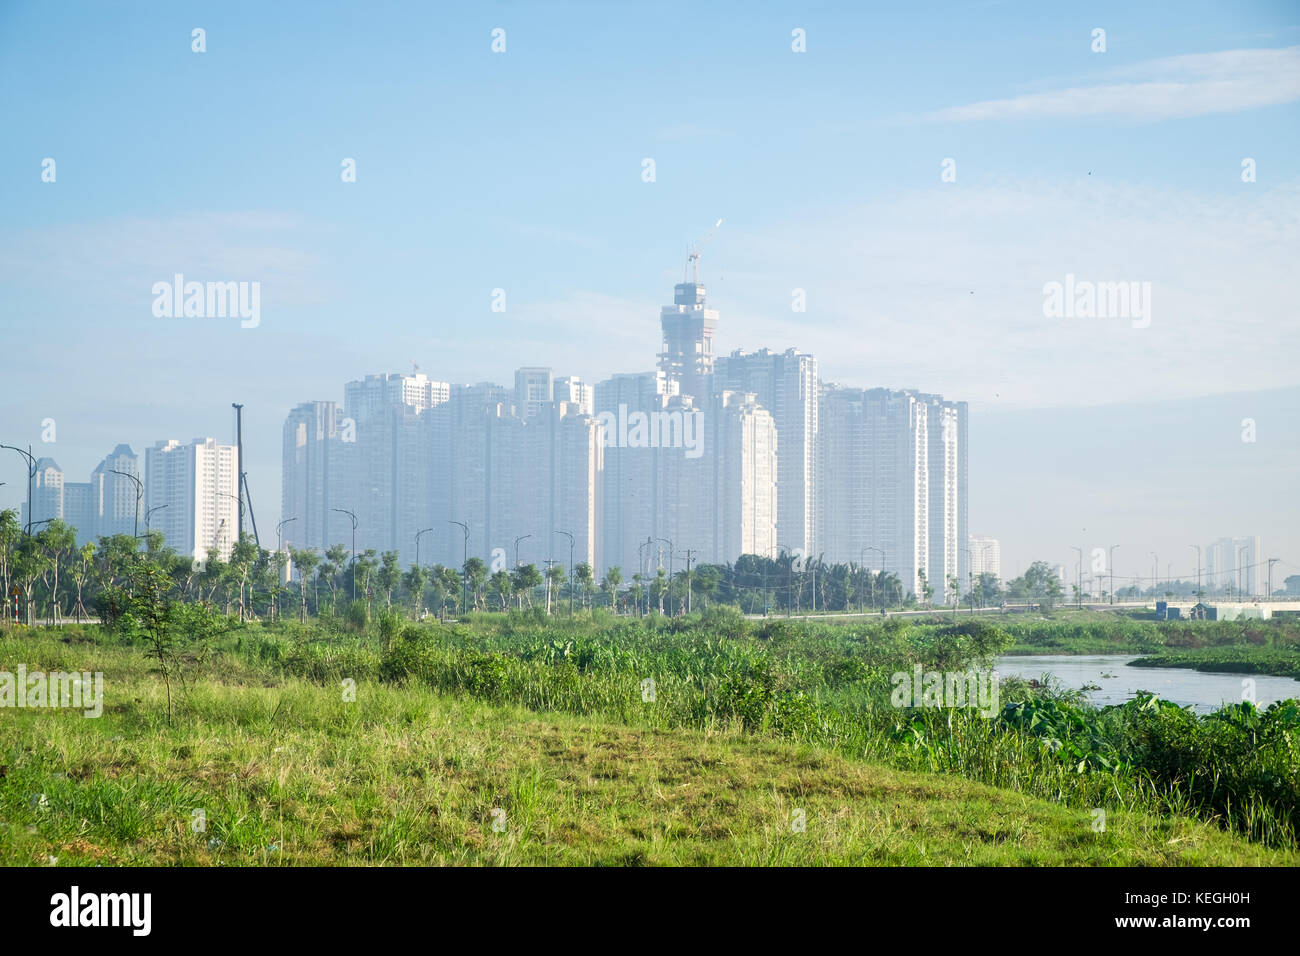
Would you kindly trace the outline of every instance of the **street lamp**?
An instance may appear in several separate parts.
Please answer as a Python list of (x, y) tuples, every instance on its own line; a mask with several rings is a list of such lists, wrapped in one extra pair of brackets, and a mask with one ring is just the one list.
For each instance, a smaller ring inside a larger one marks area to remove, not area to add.
[(1113, 606), (1115, 602), (1114, 585), (1114, 567), (1113, 552), (1120, 545), (1111, 545), (1108, 550), (1108, 559), (1110, 578), (1110, 602)]
[(0, 448), (12, 450), (27, 458), (28, 466), (27, 522), (26, 534), (30, 538), (32, 523), (32, 494), (33, 482), (37, 471), (35, 462), (36, 460), (30, 449), (25, 450), (15, 446), (0, 444)]
[(1082, 596), (1081, 577), (1083, 557), (1083, 548), (1076, 546), (1072, 546), (1072, 549), (1077, 551), (1079, 555), (1079, 563), (1077, 567), (1076, 594), (1077, 606), (1080, 610), (1082, 606)]
[[(669, 550), (670, 564), (667, 594), (670, 611), (673, 609), (672, 594), (672, 587), (674, 567), (674, 544), (670, 539), (662, 538), (655, 539), (662, 543), (667, 543)], [(675, 613), (670, 615), (675, 617)]]
[(281, 520), (276, 526), (277, 540), (277, 554), (282, 550), (282, 529), (285, 524), (298, 520), (296, 516)]
[(149, 532), (150, 528), (150, 518), (153, 513), (159, 510), (165, 509), (169, 504), (164, 504), (148, 509), (146, 512), (146, 536)]
[(435, 529), (429, 528), (418, 530), (415, 536), (416, 553), (415, 556), (415, 564), (418, 568), (420, 565), (419, 559), (420, 537), (426, 533), (430, 533)]
[[(876, 552), (881, 554), (881, 571), (884, 572), (887, 558), (886, 560), (885, 550), (875, 547), (867, 546), (862, 549), (863, 553), (868, 550)], [(875, 605), (874, 585), (872, 589), (873, 597), (873, 608)]]
[(533, 534), (526, 534), (515, 538), (515, 558), (516, 556), (515, 568), (517, 569), (521, 566), (519, 559), (519, 545), (521, 541), (531, 538)]
[(352, 568), (351, 579), (351, 591), (352, 601), (356, 602), (356, 574), (355, 569), (356, 547), (356, 532), (358, 520), (355, 514), (350, 510), (338, 508), (333, 508), (332, 511), (346, 514), (351, 519), (352, 529), (352, 538), (351, 561)]
[(1158, 576), (1158, 554), (1154, 552), (1149, 552), (1153, 558), (1152, 596), (1153, 602), (1155, 601)]
[(573, 595), (574, 577), (573, 560), (575, 543), (575, 539), (574, 535), (566, 531), (556, 530), (552, 530), (551, 534), (561, 534), (569, 538), (570, 545), (569, 586), (570, 594), (569, 609), (571, 617), (573, 612)]
[(138, 537), (138, 520), (143, 494), (143, 488), (141, 482), (137, 475), (115, 469), (109, 469), (109, 472), (129, 478), (136, 484), (137, 492), (135, 514), (135, 521), (133, 527), (133, 534)]
[(1201, 582), (1201, 546), (1193, 544), (1188, 546), (1195, 549), (1197, 553), (1197, 598), (1198, 602), (1202, 599)]
[(464, 523), (459, 521), (449, 520), (449, 523), (459, 526), (462, 530), (464, 535), (463, 550), (462, 578), (463, 582), (462, 605), (462, 612), (467, 601), (468, 593), (468, 577), (467, 572), (469, 527)]

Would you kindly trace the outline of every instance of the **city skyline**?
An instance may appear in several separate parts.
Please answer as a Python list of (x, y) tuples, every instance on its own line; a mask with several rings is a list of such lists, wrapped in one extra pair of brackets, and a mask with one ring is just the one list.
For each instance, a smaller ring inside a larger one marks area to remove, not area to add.
[[(1300, 191), (1300, 24), (1266, 3), (1183, 5), (1178, 16), (1106, 2), (1076, 13), (994, 4), (945, 4), (943, 16), (916, 23), (899, 11), (665, 7), (656, 18), (574, 4), (403, 11), (400, 32), (322, 3), (307, 39), (291, 11), (196, 5), (183, 21), (146, 10), (0, 8), (0, 98), (13, 122), (0, 162), (0, 328), (13, 348), (0, 395), (0, 442), (24, 445), (81, 479), (120, 441), (140, 452), (162, 438), (234, 440), (229, 403), (244, 403), (246, 462), (260, 522), (277, 522), (281, 427), (289, 410), (330, 383), (415, 362), (440, 381), (507, 381), (514, 368), (551, 367), (593, 385), (608, 373), (638, 373), (661, 342), (656, 320), (696, 241), (714, 306), (724, 312), (713, 354), (797, 348), (818, 358), (820, 377), (853, 388), (903, 388), (967, 400), (972, 423), (970, 527), (1001, 539), (1005, 571), (1124, 541), (1116, 560), (1138, 574), (1140, 549), (1185, 554), (1181, 570), (1195, 570), (1189, 543), (1259, 532), (1271, 551), (1300, 565), (1300, 508), (1289, 488), (1300, 469), (1300, 383), (1288, 346), (1300, 321), (1286, 274), (1300, 240), (1293, 211)], [(259, 319), (158, 317), (154, 287), (178, 275), (204, 283), (260, 283)], [(1150, 284), (1142, 318), (1045, 315), (1046, 286)], [(19, 456), (0, 452), (0, 506), (18, 507), (25, 478)], [(691, 62), (690, 71), (627, 68), (630, 48)], [(206, 51), (193, 52), (191, 30), (206, 29)], [(171, 133), (160, 117), (190, 117)]]

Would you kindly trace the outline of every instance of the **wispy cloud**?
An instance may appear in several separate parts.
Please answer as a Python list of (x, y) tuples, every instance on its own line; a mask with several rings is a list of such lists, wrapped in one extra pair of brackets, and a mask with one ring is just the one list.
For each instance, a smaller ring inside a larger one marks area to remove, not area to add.
[(989, 120), (1100, 116), (1104, 115), (1151, 121), (1247, 110), (1300, 100), (1300, 45), (1279, 49), (1245, 49), (1162, 58), (1109, 72), (1096, 83), (946, 108), (924, 115), (923, 120), (939, 122), (975, 122)]

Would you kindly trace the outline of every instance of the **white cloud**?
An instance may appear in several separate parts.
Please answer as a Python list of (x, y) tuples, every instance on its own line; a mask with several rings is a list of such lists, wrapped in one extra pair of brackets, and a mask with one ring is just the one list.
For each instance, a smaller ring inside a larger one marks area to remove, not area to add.
[(1246, 49), (1162, 58), (1109, 72), (1103, 82), (946, 108), (925, 115), (926, 121), (963, 122), (1005, 119), (1033, 119), (1058, 117), (1117, 116), (1140, 120), (1158, 120), (1246, 110), (1300, 100), (1300, 45), (1281, 49)]

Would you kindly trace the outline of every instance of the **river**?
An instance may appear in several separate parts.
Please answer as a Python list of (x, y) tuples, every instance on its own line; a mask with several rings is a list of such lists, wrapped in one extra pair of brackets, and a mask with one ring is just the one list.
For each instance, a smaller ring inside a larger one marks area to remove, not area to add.
[(997, 659), (996, 666), (1000, 677), (1018, 676), (1028, 679), (1041, 679), (1044, 674), (1052, 674), (1066, 690), (1095, 685), (1101, 689), (1087, 692), (1087, 700), (1096, 706), (1121, 704), (1133, 698), (1141, 690), (1151, 692), (1202, 714), (1218, 709), (1223, 703), (1236, 703), (1242, 699), (1243, 678), (1253, 679), (1256, 704), (1262, 708), (1277, 700), (1300, 697), (1300, 681), (1285, 677), (1197, 671), (1184, 668), (1127, 666), (1129, 662), (1139, 658), (1135, 655), (1050, 655), (1046, 656), (1005, 656)]

